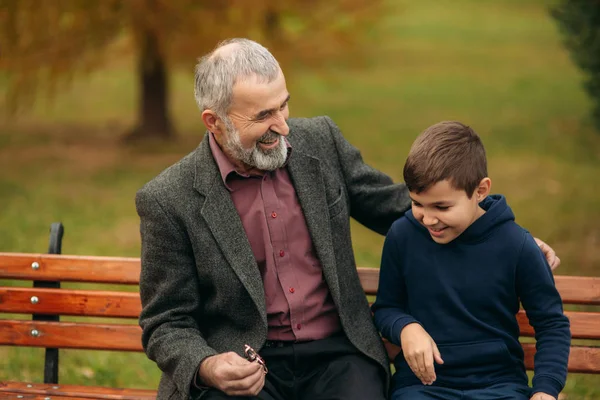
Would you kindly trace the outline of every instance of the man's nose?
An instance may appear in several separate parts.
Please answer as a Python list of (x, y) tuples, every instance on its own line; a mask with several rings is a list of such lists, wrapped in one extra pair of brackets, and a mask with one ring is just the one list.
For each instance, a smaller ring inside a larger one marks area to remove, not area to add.
[(272, 124), (271, 130), (283, 136), (287, 136), (289, 133), (289, 127), (285, 118), (282, 113), (278, 113), (276, 120), (273, 125)]

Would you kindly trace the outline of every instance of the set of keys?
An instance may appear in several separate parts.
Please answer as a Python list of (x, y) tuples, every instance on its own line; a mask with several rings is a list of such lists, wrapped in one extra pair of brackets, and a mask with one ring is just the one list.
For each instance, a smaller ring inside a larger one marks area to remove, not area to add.
[(244, 348), (244, 354), (247, 360), (251, 362), (256, 362), (260, 364), (263, 368), (265, 375), (268, 371), (265, 361), (264, 360), (253, 348), (246, 344)]

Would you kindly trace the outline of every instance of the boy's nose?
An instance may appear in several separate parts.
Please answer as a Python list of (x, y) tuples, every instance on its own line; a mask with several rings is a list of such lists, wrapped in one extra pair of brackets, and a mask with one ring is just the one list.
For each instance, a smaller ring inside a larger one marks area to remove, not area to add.
[(424, 214), (423, 221), (424, 224), (429, 226), (434, 225), (438, 223), (438, 219), (434, 216), (432, 215)]

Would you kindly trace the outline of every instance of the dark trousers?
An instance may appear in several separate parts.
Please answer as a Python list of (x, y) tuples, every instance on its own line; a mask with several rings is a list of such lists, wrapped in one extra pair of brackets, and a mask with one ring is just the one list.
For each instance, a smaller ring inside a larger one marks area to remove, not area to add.
[[(268, 368), (265, 386), (259, 395), (252, 399), (270, 400), (386, 400), (383, 367), (360, 353), (348, 340), (345, 336), (336, 336), (321, 340), (303, 343), (290, 344), (282, 347), (263, 348), (260, 352)], [(216, 390), (212, 390), (202, 396), (202, 400), (222, 400), (235, 398)]]
[(466, 390), (460, 390), (433, 386), (415, 385), (403, 388), (397, 389), (393, 392), (392, 400), (529, 400), (531, 395), (531, 390), (526, 384), (506, 383), (493, 385), (485, 388)]

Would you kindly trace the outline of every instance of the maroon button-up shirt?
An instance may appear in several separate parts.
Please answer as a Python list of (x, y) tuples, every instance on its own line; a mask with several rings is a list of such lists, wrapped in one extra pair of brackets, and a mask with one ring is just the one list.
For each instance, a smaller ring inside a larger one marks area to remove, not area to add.
[[(258, 176), (239, 174), (232, 163), (224, 154), (211, 133), (209, 137), (210, 148), (219, 168), (224, 184), (231, 193), (231, 197), (240, 217), (262, 277), (265, 293), (268, 328), (267, 339), (274, 340), (307, 341), (325, 338), (341, 330), (338, 314), (323, 276), (321, 264), (316, 255), (300, 204), (286, 167)], [(288, 153), (292, 150), (288, 142)]]

